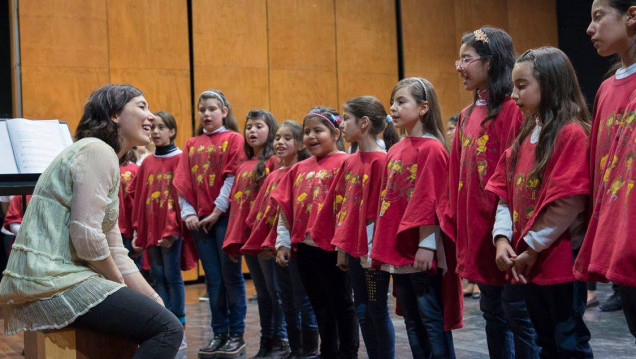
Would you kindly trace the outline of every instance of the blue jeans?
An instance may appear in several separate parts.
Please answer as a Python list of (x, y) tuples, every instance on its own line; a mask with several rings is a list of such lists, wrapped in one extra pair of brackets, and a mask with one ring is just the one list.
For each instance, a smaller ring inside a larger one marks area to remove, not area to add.
[(274, 259), (262, 259), (257, 256), (245, 255), (244, 257), (248, 267), (256, 290), (258, 301), (258, 307), (261, 330), (261, 335), (266, 338), (272, 338), (278, 341), (287, 341), (287, 331), (280, 299), (279, 294), (279, 288), (277, 276), (275, 272), (275, 268), (276, 264)]
[(524, 296), (530, 317), (537, 333), (537, 344), (541, 347), (540, 358), (592, 358), (593, 354), (589, 342), (591, 335), (583, 320), (586, 302), (586, 284), (582, 282), (570, 282), (556, 285), (538, 285), (530, 283), (524, 286)]
[(169, 248), (154, 246), (148, 246), (146, 252), (149, 257), (151, 265), (151, 271), (154, 281), (155, 289), (162, 299), (165, 305), (179, 320), (184, 325), (186, 321), (185, 304), (185, 288), (183, 278), (181, 274), (180, 261), (181, 256), (182, 240), (178, 237)]
[(303, 338), (310, 336), (314, 336), (317, 343), (318, 331), (318, 326), (316, 317), (307, 294), (305, 290), (299, 274), (297, 258), (292, 256), (287, 267), (283, 267), (276, 265), (276, 269), (280, 290), (280, 296), (287, 326), (287, 330), (290, 347), (293, 351), (300, 352), (302, 347)]
[(209, 298), (209, 303), (212, 316), (211, 325), (215, 335), (220, 334), (241, 335), (245, 332), (246, 302), (246, 293), (240, 258), (235, 264), (223, 251), (222, 247), (228, 223), (228, 216), (221, 216), (215, 225), (206, 233), (201, 229), (193, 232), (195, 242), (204, 271)]
[(452, 333), (444, 330), (444, 319), (443, 306), (441, 300), (441, 270), (435, 275), (431, 275), (426, 272), (420, 272), (408, 274), (393, 274), (396, 293), (401, 307), (413, 358), (418, 359), (434, 358), (455, 359), (455, 354)]
[(367, 270), (362, 267), (359, 258), (348, 255), (348, 273), (354, 296), (354, 304), (358, 321), (369, 359), (390, 359), (395, 357), (395, 333), (388, 309), (388, 287), (391, 275), (387, 272), (376, 270)]
[(527, 359), (539, 357), (539, 349), (536, 343), (536, 333), (529, 316), (524, 298), (522, 285), (488, 285), (478, 283), (481, 293), (480, 308), (486, 321), (486, 331), (487, 341), (490, 357), (494, 359)]

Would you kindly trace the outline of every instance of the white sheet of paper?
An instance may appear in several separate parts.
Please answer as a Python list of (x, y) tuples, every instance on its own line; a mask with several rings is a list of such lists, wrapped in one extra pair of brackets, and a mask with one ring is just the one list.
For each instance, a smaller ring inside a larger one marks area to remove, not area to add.
[(16, 164), (11, 143), (8, 132), (6, 121), (0, 121), (0, 174), (17, 174), (18, 172), (17, 164)]
[(39, 120), (11, 119), (6, 121), (8, 130), (16, 160), (18, 169), (20, 173), (42, 173), (58, 154), (65, 148), (73, 142), (70, 139), (70, 134), (67, 130), (67, 135), (62, 135), (61, 127), (58, 120)]

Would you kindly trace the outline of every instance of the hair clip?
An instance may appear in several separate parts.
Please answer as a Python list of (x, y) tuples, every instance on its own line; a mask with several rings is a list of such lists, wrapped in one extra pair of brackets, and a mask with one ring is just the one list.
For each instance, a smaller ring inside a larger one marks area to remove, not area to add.
[(389, 124), (393, 122), (393, 118), (389, 115), (388, 114), (385, 118), (385, 121)]
[(340, 116), (331, 114), (329, 117), (330, 117), (331, 121), (338, 125), (341, 124), (342, 120), (342, 118)]
[(489, 43), (489, 40), (487, 35), (482, 29), (478, 29), (474, 31), (473, 34), (475, 37), (476, 41), (484, 42), (485, 43)]

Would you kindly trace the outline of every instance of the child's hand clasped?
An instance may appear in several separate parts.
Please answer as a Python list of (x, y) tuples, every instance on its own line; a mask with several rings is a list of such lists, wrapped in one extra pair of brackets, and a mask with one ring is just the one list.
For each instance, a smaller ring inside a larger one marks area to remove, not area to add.
[(503, 237), (499, 237), (495, 239), (496, 251), (496, 263), (500, 271), (506, 271), (510, 269), (514, 264), (514, 260), (517, 256), (514, 250), (510, 244), (507, 238)]
[(513, 259), (514, 265), (512, 269), (513, 279), (518, 283), (527, 284), (528, 282), (527, 278), (529, 275), (538, 257), (538, 253), (529, 247), (527, 250), (520, 254), (517, 258)]

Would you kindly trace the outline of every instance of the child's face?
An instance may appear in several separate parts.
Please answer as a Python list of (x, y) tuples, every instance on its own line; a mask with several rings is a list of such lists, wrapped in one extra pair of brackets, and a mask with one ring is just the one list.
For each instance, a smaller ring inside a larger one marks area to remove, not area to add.
[(269, 133), (269, 128), (265, 121), (259, 118), (255, 119), (249, 119), (246, 121), (244, 137), (248, 145), (254, 149), (254, 153), (257, 154), (263, 147), (266, 144)]
[[(303, 141), (305, 146), (311, 154), (317, 157), (323, 157), (336, 150), (336, 140), (339, 133), (334, 133), (317, 118), (308, 117), (304, 122), (303, 130), (304, 134)], [(340, 130), (334, 130), (337, 132)]]
[(453, 123), (449, 121), (447, 127), (447, 131), (446, 136), (447, 134), (447, 139), (451, 142), (453, 141), (455, 134), (456, 128), (456, 124)]
[(152, 141), (155, 146), (162, 146), (169, 145), (171, 141), (170, 138), (175, 135), (175, 129), (169, 129), (166, 125), (162, 118), (158, 116), (156, 116), (154, 121), (152, 125), (151, 134)]
[(274, 142), (274, 148), (276, 156), (280, 158), (284, 163), (288, 164), (294, 161), (298, 153), (301, 149), (299, 144), (295, 140), (292, 130), (287, 126), (282, 125), (277, 131)]
[(138, 96), (131, 99), (118, 114), (114, 115), (111, 120), (119, 125), (120, 129), (119, 134), (123, 141), (124, 147), (143, 146), (150, 144), (150, 130), (155, 117), (150, 111), (147, 102), (143, 96)]
[(532, 63), (528, 61), (515, 64), (512, 72), (512, 76), (514, 87), (511, 97), (516, 103), (526, 118), (531, 118), (536, 114), (538, 114), (541, 100), (540, 84), (533, 74), (533, 67)]
[(208, 132), (211, 132), (221, 127), (223, 123), (223, 119), (227, 116), (228, 112), (227, 108), (222, 106), (219, 100), (215, 98), (211, 98), (200, 101), (198, 107), (198, 112), (201, 126)]
[(339, 127), (343, 136), (344, 136), (345, 141), (350, 142), (360, 141), (362, 134), (360, 124), (358, 119), (354, 115), (349, 112), (345, 110), (343, 113), (343, 120)]
[(489, 81), (488, 74), (488, 70), (489, 62), (481, 60), (480, 57), (476, 51), (472, 46), (466, 44), (462, 44), (460, 48), (458, 64), (456, 66), (456, 70), (464, 80), (463, 85), (467, 91), (472, 91), (476, 89), (487, 89)]
[(629, 48), (630, 44), (629, 36), (627, 32), (627, 14), (620, 15), (616, 9), (612, 8), (607, 0), (595, 0), (592, 5), (591, 12), (591, 21), (586, 31), (600, 56), (608, 56), (615, 53), (623, 53)]
[(412, 129), (420, 120), (424, 116), (428, 109), (426, 100), (422, 104), (418, 104), (414, 97), (410, 94), (410, 84), (397, 90), (394, 95), (393, 102), (390, 109), (391, 115), (394, 121), (395, 128), (404, 128), (408, 130)]

